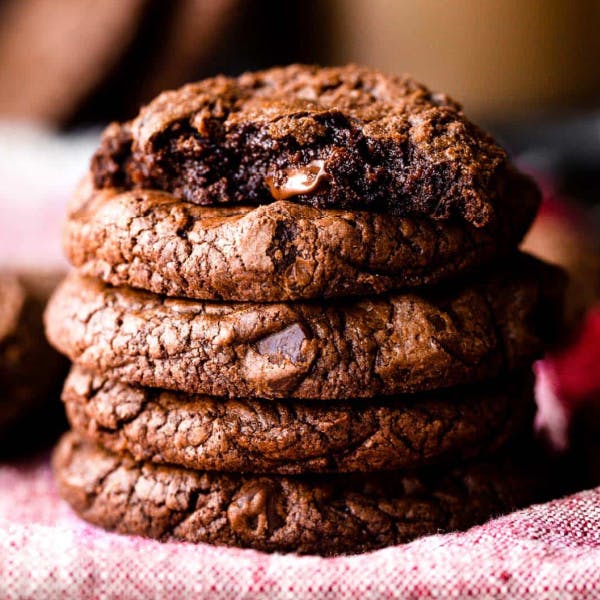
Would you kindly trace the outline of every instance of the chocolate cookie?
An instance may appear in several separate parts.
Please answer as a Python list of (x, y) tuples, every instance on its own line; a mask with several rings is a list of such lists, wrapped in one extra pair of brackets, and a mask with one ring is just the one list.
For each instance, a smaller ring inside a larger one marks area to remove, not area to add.
[(25, 291), (15, 275), (7, 273), (0, 273), (0, 343), (4, 342), (7, 338), (14, 334), (18, 327), (19, 320), (25, 300)]
[(503, 267), (481, 275), (471, 283), (457, 282), (454, 287), (336, 303), (215, 304), (168, 298), (126, 288), (114, 288), (72, 273), (49, 301), (46, 316), (47, 335), (52, 344), (77, 364), (129, 383), (218, 396), (321, 399), (357, 398), (426, 390), (479, 381), (528, 365), (543, 349), (544, 343), (559, 324), (558, 313), (563, 280), (561, 271), (525, 255), (516, 256)]
[(441, 219), (455, 215), (479, 227), (495, 219), (496, 204), (502, 198), (510, 169), (506, 153), (487, 135), (466, 119), (459, 105), (443, 94), (435, 93), (408, 77), (387, 76), (377, 71), (353, 65), (331, 68), (294, 65), (230, 78), (219, 76), (158, 95), (132, 122), (112, 125), (106, 130), (91, 167), (96, 187), (151, 188), (169, 192), (178, 198), (202, 205), (229, 203), (261, 204), (290, 198), (315, 207), (389, 212), (398, 215), (419, 214)]
[(113, 188), (97, 191), (86, 181), (80, 187), (71, 204), (64, 237), (66, 255), (82, 274), (98, 277), (114, 285), (128, 285), (166, 295), (211, 300), (246, 301), (278, 301), (373, 294), (403, 287), (435, 283), (471, 269), (514, 249), (529, 226), (539, 203), (536, 188), (514, 184), (498, 211), (499, 218), (487, 226), (478, 228), (457, 219), (441, 221), (421, 216), (404, 217), (367, 212), (326, 210), (286, 201), (278, 201), (259, 207), (244, 206), (202, 207), (178, 200), (170, 194), (148, 190), (121, 192)]
[(60, 493), (84, 519), (110, 530), (160, 539), (249, 547), (260, 550), (331, 555), (343, 553), (356, 553), (405, 542), (424, 535), (467, 528), (535, 499), (537, 472), (523, 467), (528, 457), (520, 457), (517, 465), (507, 458), (444, 469), (359, 475), (329, 475), (320, 477), (252, 476), (203, 472), (136, 462), (127, 457), (109, 453), (69, 432), (61, 441), (54, 454), (53, 465)]
[(58, 401), (59, 391), (66, 368), (66, 361), (50, 347), (44, 337), (42, 317), (45, 303), (51, 290), (58, 282), (58, 275), (38, 273), (22, 274), (2, 273), (0, 277), (0, 447), (12, 427), (22, 418), (36, 410), (44, 403), (50, 401), (52, 394), (56, 394), (54, 400)]
[(362, 472), (416, 467), (457, 458), (468, 458), (496, 449), (531, 422), (534, 412), (532, 373), (517, 373), (485, 384), (414, 396), (399, 397), (365, 403), (321, 403), (294, 401), (280, 402), (255, 399), (223, 399), (130, 386), (75, 367), (65, 382), (63, 397), (72, 429), (116, 453), (127, 452), (139, 460), (180, 465), (192, 469), (255, 473)]

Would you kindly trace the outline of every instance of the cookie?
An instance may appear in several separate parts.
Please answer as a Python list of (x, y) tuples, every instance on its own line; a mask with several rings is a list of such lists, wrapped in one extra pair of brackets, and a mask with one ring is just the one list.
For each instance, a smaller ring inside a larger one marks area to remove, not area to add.
[(42, 317), (45, 303), (51, 290), (58, 282), (59, 278), (58, 274), (31, 273), (25, 274), (1, 273), (0, 278), (0, 447), (16, 423), (28, 416), (34, 416), (39, 408), (45, 403), (51, 402), (55, 393), (54, 400), (58, 406), (59, 391), (66, 369), (66, 360), (51, 348), (44, 337)]
[(267, 476), (212, 473), (136, 462), (128, 457), (110, 453), (70, 432), (60, 441), (53, 458), (53, 467), (60, 493), (81, 517), (94, 524), (119, 533), (141, 535), (159, 539), (248, 547), (260, 550), (330, 555), (344, 553), (356, 553), (406, 542), (423, 535), (467, 528), (536, 499), (538, 472), (523, 467), (528, 457), (520, 457), (517, 465), (507, 459), (481, 462), (457, 467), (409, 472), (294, 477), (273, 475)]
[(237, 78), (215, 77), (158, 95), (132, 122), (111, 125), (105, 132), (101, 144), (92, 161), (91, 170), (96, 187), (146, 188), (165, 191), (193, 203), (203, 205), (230, 203), (260, 204), (286, 199), (321, 208), (377, 211), (402, 215), (421, 215), (443, 219), (453, 215), (479, 227), (495, 219), (496, 205), (502, 197), (510, 168), (506, 153), (493, 139), (467, 120), (458, 104), (443, 94), (434, 93), (409, 77), (387, 76), (381, 72), (353, 65), (331, 68), (294, 65), (241, 75)]
[(457, 282), (455, 287), (384, 296), (350, 302), (310, 303), (212, 303), (168, 298), (126, 288), (115, 288), (73, 273), (63, 283), (48, 304), (45, 319), (48, 338), (53, 345), (80, 366), (99, 371), (124, 382), (217, 396), (278, 398), (329, 399), (357, 398), (428, 390), (484, 380), (529, 364), (540, 352), (557, 327), (563, 278), (561, 271), (523, 254), (469, 282)]
[(510, 251), (517, 245), (532, 221), (539, 202), (536, 188), (518, 185), (516, 178), (501, 208), (500, 217), (493, 224), (478, 228), (456, 219), (441, 221), (421, 216), (405, 217), (366, 212), (314, 208), (284, 200), (257, 207), (245, 206), (203, 207), (179, 200), (170, 194), (148, 190), (121, 192), (113, 188), (95, 190), (87, 180), (81, 185), (71, 203), (64, 233), (64, 248), (69, 259), (83, 274), (101, 278), (112, 285), (127, 285), (165, 295), (210, 300), (266, 302), (374, 294), (394, 289), (431, 284), (470, 270)]
[(83, 436), (116, 453), (125, 452), (140, 460), (179, 465), (190, 469), (256, 473), (361, 472), (409, 468), (471, 457), (494, 450), (532, 422), (534, 411), (532, 372), (518, 373), (485, 384), (414, 396), (398, 397), (366, 403), (319, 403), (288, 400), (283, 402), (254, 399), (223, 399), (130, 386), (75, 367), (64, 384), (63, 399), (72, 428)]
[(8, 338), (15, 333), (17, 329), (25, 300), (25, 291), (15, 275), (7, 273), (0, 273), (0, 343), (3, 343)]

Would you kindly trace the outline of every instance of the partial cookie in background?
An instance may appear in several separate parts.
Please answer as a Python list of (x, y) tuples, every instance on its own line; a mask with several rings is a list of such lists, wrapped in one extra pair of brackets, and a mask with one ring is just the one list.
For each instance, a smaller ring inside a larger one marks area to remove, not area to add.
[(530, 445), (510, 454), (457, 466), (416, 471), (295, 477), (290, 476), (221, 474), (137, 462), (125, 455), (116, 455), (81, 439), (76, 433), (67, 433), (54, 452), (53, 465), (59, 492), (84, 519), (109, 530), (159, 539), (247, 547), (259, 550), (329, 555), (361, 552), (402, 543), (424, 535), (464, 529), (540, 499), (544, 476)]
[(100, 278), (113, 285), (127, 285), (165, 295), (210, 300), (270, 302), (274, 301), (368, 295), (400, 288), (432, 284), (466, 272), (509, 253), (519, 242), (532, 221), (538, 206), (539, 195), (535, 186), (527, 186), (516, 173), (493, 223), (483, 227), (475, 227), (459, 219), (441, 221), (423, 216), (405, 217), (378, 213), (315, 208), (289, 201), (278, 201), (258, 207), (246, 206), (203, 207), (179, 200), (170, 194), (151, 190), (124, 191), (113, 188), (95, 190), (88, 178), (80, 185), (70, 204), (63, 242), (66, 255), (81, 274)]
[(517, 255), (466, 282), (460, 281), (444, 288), (377, 296), (372, 299), (332, 301), (325, 303), (213, 303), (165, 297), (128, 288), (117, 288), (71, 273), (51, 298), (44, 318), (49, 341), (76, 364), (125, 382), (188, 392), (231, 397), (294, 398), (319, 400), (361, 398), (429, 390), (482, 381), (526, 366), (538, 356), (560, 327), (561, 295), (565, 278), (561, 271), (525, 255)]
[(549, 193), (545, 198), (534, 224), (523, 243), (523, 249), (540, 258), (564, 268), (569, 276), (565, 305), (567, 320), (575, 326), (588, 309), (599, 303), (600, 295), (600, 215), (584, 208), (584, 206), (571, 199), (556, 199)]
[(0, 112), (3, 117), (34, 120), (50, 125), (63, 125), (75, 122), (105, 122), (113, 118), (123, 118), (137, 111), (139, 105), (166, 87), (180, 85), (192, 77), (200, 62), (212, 52), (217, 38), (233, 15), (232, 9), (237, 0), (117, 0), (4, 0), (0, 6)]
[(0, 112), (6, 117), (36, 120), (50, 124), (67, 122), (88, 95), (115, 66), (135, 37), (137, 24), (150, 4), (149, 0), (121, 0), (117, 3), (101, 1), (59, 0), (6, 0), (0, 15)]
[(162, 464), (176, 464), (190, 469), (248, 473), (364, 472), (418, 467), (428, 464), (468, 458), (496, 450), (515, 434), (531, 427), (534, 409), (532, 372), (507, 374), (502, 380), (425, 394), (371, 400), (367, 402), (329, 403), (286, 400), (234, 399), (228, 400), (133, 386), (110, 380), (105, 376), (74, 367), (66, 381), (62, 396), (72, 428), (80, 434), (113, 452), (131, 454), (134, 458)]
[(33, 448), (38, 442), (37, 437), (43, 438), (60, 419), (59, 393), (67, 366), (65, 359), (52, 349), (46, 341), (43, 330), (42, 317), (47, 298), (63, 275), (38, 272), (23, 274), (0, 273), (0, 451), (5, 452), (8, 440), (15, 441), (20, 425), (27, 426), (27, 436), (17, 441), (24, 451), (29, 444)]

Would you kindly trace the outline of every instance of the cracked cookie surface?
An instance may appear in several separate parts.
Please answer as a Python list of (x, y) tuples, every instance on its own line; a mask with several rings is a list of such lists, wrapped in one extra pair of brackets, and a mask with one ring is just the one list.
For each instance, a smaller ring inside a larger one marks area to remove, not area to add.
[(168, 298), (126, 288), (116, 288), (71, 273), (50, 300), (45, 317), (47, 336), (53, 345), (80, 366), (99, 371), (124, 382), (217, 396), (240, 397), (327, 399), (355, 398), (421, 391), (480, 381), (528, 365), (540, 352), (558, 326), (563, 272), (523, 254), (467, 283), (458, 281), (451, 287), (414, 293), (395, 294), (350, 302), (308, 303), (214, 303)]
[(498, 211), (498, 218), (490, 225), (478, 228), (458, 219), (440, 221), (423, 216), (405, 217), (367, 212), (321, 209), (282, 200), (258, 207), (243, 205), (233, 206), (203, 207), (179, 200), (171, 194), (149, 190), (123, 191), (113, 188), (96, 190), (88, 179), (79, 187), (70, 205), (63, 241), (67, 256), (83, 275), (100, 278), (113, 285), (127, 285), (165, 295), (210, 300), (263, 302), (376, 294), (393, 289), (426, 285), (449, 279), (510, 252), (518, 244), (534, 217), (539, 200), (536, 188), (516, 184), (516, 179)]
[(505, 457), (449, 468), (402, 472), (295, 477), (212, 473), (136, 462), (130, 458), (113, 454), (68, 432), (62, 439), (54, 453), (53, 466), (60, 493), (86, 521), (119, 533), (141, 535), (162, 540), (177, 540), (254, 548), (258, 550), (330, 555), (344, 553), (357, 553), (406, 542), (423, 535), (464, 529), (538, 499), (540, 473), (532, 469), (527, 456), (515, 462)]
[(260, 204), (290, 198), (297, 202), (323, 208), (364, 209), (403, 215), (419, 214), (442, 219), (455, 216), (480, 227), (496, 219), (496, 205), (503, 194), (510, 166), (504, 149), (465, 117), (460, 106), (443, 94), (433, 92), (409, 77), (388, 76), (378, 71), (354, 65), (329, 68), (293, 65), (231, 78), (220, 76), (160, 94), (131, 122), (108, 126), (90, 169), (97, 187), (147, 188), (169, 192), (179, 198), (201, 205), (236, 203)]
[(163, 464), (171, 463), (192, 469), (234, 472), (297, 474), (311, 472), (362, 472), (419, 467), (428, 464), (468, 458), (495, 450), (532, 421), (534, 410), (532, 373), (512, 373), (501, 380), (439, 392), (358, 403), (323, 403), (287, 400), (234, 399), (228, 400), (128, 385), (74, 366), (65, 384), (63, 398), (72, 428), (83, 436), (116, 453), (126, 452), (136, 459)]

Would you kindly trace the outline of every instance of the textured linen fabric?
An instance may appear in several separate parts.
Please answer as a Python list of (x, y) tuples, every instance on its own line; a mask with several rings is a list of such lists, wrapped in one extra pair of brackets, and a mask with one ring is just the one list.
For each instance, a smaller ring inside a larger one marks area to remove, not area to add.
[(357, 556), (328, 558), (269, 555), (254, 551), (177, 543), (165, 543), (107, 533), (78, 519), (56, 494), (46, 457), (32, 463), (0, 466), (0, 597), (4, 599), (92, 598), (209, 598), (218, 599), (241, 598), (445, 598), (449, 597), (504, 598), (600, 598), (600, 488), (519, 511), (463, 533), (430, 536), (411, 543)]
[[(164, 543), (109, 533), (83, 522), (57, 496), (46, 455), (29, 461), (0, 463), (0, 599), (91, 598), (358, 598), (600, 598), (600, 487), (518, 511), (462, 533), (429, 536), (407, 544), (357, 556), (326, 558), (261, 553), (256, 551), (176, 543)], [(586, 399), (600, 398), (600, 347), (599, 308), (590, 312), (583, 330), (568, 349), (537, 363), (538, 426), (557, 447), (567, 448), (570, 418)], [(581, 360), (587, 363), (577, 387), (569, 377), (567, 398), (565, 374), (579, 368)], [(600, 441), (593, 435), (586, 457), (600, 464)]]

